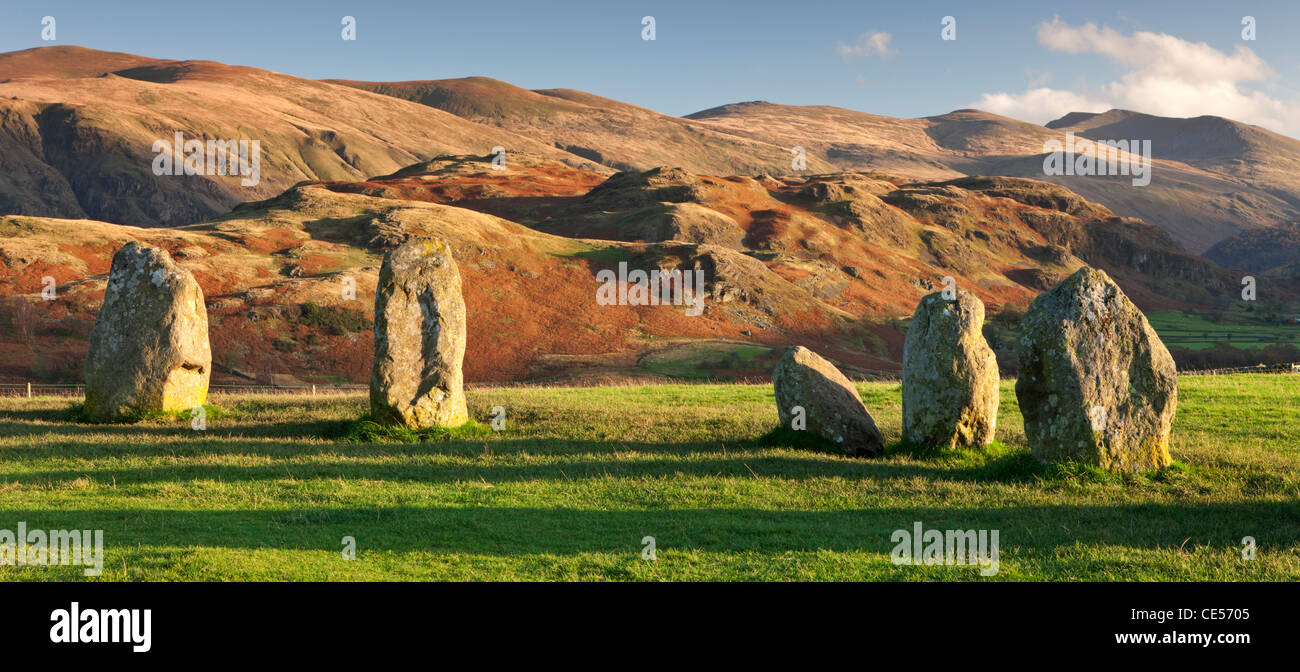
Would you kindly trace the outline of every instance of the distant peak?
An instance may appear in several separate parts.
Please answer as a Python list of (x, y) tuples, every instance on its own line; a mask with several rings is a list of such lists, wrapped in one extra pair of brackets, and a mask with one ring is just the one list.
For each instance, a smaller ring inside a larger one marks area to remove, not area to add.
[(925, 118), (941, 120), (966, 119), (974, 118), (983, 119), (1007, 119), (997, 114), (975, 108), (963, 108), (953, 110), (947, 113)]
[(701, 119), (723, 115), (748, 108), (759, 107), (770, 107), (775, 105), (771, 102), (763, 100), (755, 100), (751, 101), (745, 101), (727, 104), (699, 111), (691, 114), (685, 115), (685, 118), (692, 119)]
[(1059, 118), (1045, 123), (1044, 126), (1051, 129), (1063, 128), (1073, 126), (1082, 123), (1098, 116), (1101, 113), (1081, 112), (1071, 112)]
[(164, 61), (132, 54), (97, 50), (75, 45), (53, 45), (0, 53), (0, 78), (36, 77), (51, 78), (98, 77), (108, 72)]
[(1044, 126), (1051, 129), (1057, 129), (1070, 127), (1096, 120), (1096, 121), (1113, 122), (1139, 116), (1150, 116), (1135, 111), (1115, 108), (1104, 112), (1071, 112), (1055, 120), (1047, 122)]

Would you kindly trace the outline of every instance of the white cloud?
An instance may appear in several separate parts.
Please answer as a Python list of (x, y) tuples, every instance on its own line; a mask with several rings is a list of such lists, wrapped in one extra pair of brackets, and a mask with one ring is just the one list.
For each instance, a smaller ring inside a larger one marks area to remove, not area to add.
[(1036, 34), (1040, 43), (1052, 50), (1073, 54), (1101, 56), (1126, 70), (1119, 79), (1087, 91), (1070, 91), (1033, 87), (1022, 93), (985, 93), (977, 106), (1005, 115), (1041, 123), (1069, 111), (1096, 111), (1117, 107), (1163, 116), (1182, 117), (1217, 115), (1294, 134), (1300, 130), (1300, 105), (1270, 96), (1259, 88), (1277, 77), (1273, 70), (1249, 48), (1238, 44), (1229, 54), (1202, 42), (1194, 43), (1169, 34), (1140, 31), (1128, 35), (1090, 23), (1072, 27), (1058, 18), (1040, 25)]
[(846, 61), (858, 57), (868, 57), (872, 56), (889, 57), (898, 54), (896, 50), (891, 49), (889, 45), (892, 38), (891, 34), (884, 32), (875, 32), (871, 33), (863, 33), (855, 44), (847, 44), (841, 43), (836, 46), (836, 50)]
[(1115, 106), (1107, 102), (1088, 98), (1069, 91), (1042, 87), (1029, 89), (1020, 94), (1000, 93), (982, 95), (980, 100), (973, 107), (997, 114), (1025, 121), (1042, 124), (1074, 111), (1091, 112), (1103, 112)]

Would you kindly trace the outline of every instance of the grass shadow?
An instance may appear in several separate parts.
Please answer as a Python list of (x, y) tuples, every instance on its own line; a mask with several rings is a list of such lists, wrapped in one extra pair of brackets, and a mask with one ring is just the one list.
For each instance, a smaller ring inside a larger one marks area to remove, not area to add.
[(335, 432), (326, 438), (332, 438), (348, 443), (412, 443), (445, 442), (490, 436), (494, 433), (490, 428), (472, 419), (461, 425), (454, 427), (433, 427), (418, 429), (401, 426), (381, 424), (367, 416), (357, 420), (341, 422), (331, 431)]
[(756, 446), (767, 448), (789, 448), (842, 457), (846, 457), (844, 449), (828, 439), (813, 431), (799, 431), (790, 429), (783, 426), (779, 426), (754, 440)]
[[(140, 412), (130, 412), (107, 418), (98, 417), (89, 413), (84, 402), (73, 404), (60, 412), (60, 419), (70, 423), (95, 425), (124, 424), (135, 424), (143, 422), (172, 422), (189, 421), (198, 416), (194, 412), (198, 407), (191, 409), (161, 410)], [(215, 405), (206, 404), (202, 406), (204, 420), (216, 420), (228, 415), (227, 411)]]
[(512, 555), (569, 555), (583, 553), (639, 553), (642, 535), (655, 535), (661, 548), (729, 553), (810, 551), (890, 553), (892, 532), (921, 521), (931, 529), (999, 529), (1004, 553), (1051, 552), (1093, 545), (1176, 551), (1208, 546), (1236, 551), (1242, 534), (1266, 532), (1270, 547), (1284, 549), (1300, 543), (1300, 525), (1289, 502), (1260, 502), (1090, 505), (1015, 505), (992, 508), (950, 507), (882, 507), (827, 511), (720, 508), (606, 510), (518, 507), (425, 507), (421, 506), (214, 510), (137, 509), (17, 510), (9, 514), (34, 529), (104, 529), (109, 547), (167, 546), (253, 549), (320, 550), (337, 554), (341, 536), (358, 535), (367, 549), (385, 551)]

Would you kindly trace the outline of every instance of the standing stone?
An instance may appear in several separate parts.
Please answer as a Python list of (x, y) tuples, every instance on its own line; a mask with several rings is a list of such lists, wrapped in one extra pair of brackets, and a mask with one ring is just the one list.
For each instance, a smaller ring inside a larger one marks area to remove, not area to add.
[(205, 403), (211, 369), (211, 353), (203, 292), (190, 272), (176, 264), (165, 250), (133, 241), (120, 248), (114, 255), (104, 300), (90, 336), (86, 365), (86, 413), (93, 418), (106, 419), (151, 412), (193, 409)]
[(469, 420), (463, 388), (462, 364), (466, 346), (466, 312), (458, 269), (447, 244), (440, 239), (412, 238), (386, 254), (380, 272), (374, 312), (374, 356), (370, 387), (371, 415), (377, 422), (416, 428), (461, 426)]
[(957, 292), (955, 300), (945, 300), (941, 292), (929, 294), (921, 300), (911, 320), (904, 348), (902, 376), (903, 439), (924, 446), (938, 446), (949, 448), (988, 445), (994, 438), (999, 402), (999, 377), (996, 356), (983, 337), (984, 305), (978, 297), (965, 290)]
[[(883, 438), (853, 384), (832, 364), (807, 348), (797, 346), (787, 350), (775, 368), (773, 380), (780, 421), (783, 429), (794, 429), (796, 419), (806, 423), (805, 431), (814, 432), (831, 441), (849, 456), (874, 456), (883, 452)], [(795, 407), (803, 407), (802, 416), (796, 411)]]
[(1105, 272), (1086, 266), (1034, 301), (1022, 321), (1017, 346), (1020, 369), (1015, 389), (1024, 418), (1026, 435), (1034, 455), (1044, 461), (1078, 461), (1117, 471), (1137, 471), (1161, 468), (1171, 463), (1167, 445), (1177, 403), (1177, 380), (1174, 360), (1142, 314)]

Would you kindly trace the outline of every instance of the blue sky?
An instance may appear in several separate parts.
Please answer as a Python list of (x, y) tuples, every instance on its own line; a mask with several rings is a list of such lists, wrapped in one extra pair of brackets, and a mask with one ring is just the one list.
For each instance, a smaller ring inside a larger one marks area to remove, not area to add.
[[(206, 59), (259, 67), (304, 77), (398, 80), (487, 75), (529, 88), (573, 87), (672, 114), (684, 114), (725, 103), (759, 99), (791, 104), (827, 104), (893, 116), (926, 116), (974, 104), (1038, 123), (1072, 107), (1125, 107), (1177, 116), (1217, 113), (1300, 135), (1295, 77), (1300, 74), (1300, 3), (1140, 2), (870, 2), (666, 1), (466, 2), (276, 2), (8, 2), (0, 10), (0, 51), (52, 44), (41, 40), (41, 17), (56, 17), (56, 44), (71, 44), (165, 58)], [(340, 40), (341, 16), (357, 17), (357, 41)], [(1257, 40), (1243, 42), (1241, 20), (1248, 13), (1256, 18)], [(940, 40), (943, 16), (956, 17), (957, 40)], [(642, 41), (642, 16), (656, 18), (656, 40)]]

